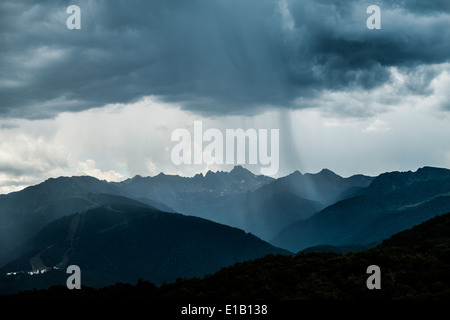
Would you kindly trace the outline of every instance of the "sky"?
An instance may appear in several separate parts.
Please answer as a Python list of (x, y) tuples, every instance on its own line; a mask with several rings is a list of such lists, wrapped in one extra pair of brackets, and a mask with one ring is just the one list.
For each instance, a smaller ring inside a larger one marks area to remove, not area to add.
[[(279, 129), (279, 169), (274, 178), (296, 171), (315, 173), (326, 167), (342, 176), (357, 174), (377, 175), (383, 172), (415, 170), (424, 166), (450, 167), (450, 3), (446, 0), (337, 1), (319, 0), (203, 0), (59, 1), (3, 0), (0, 4), (0, 193), (12, 192), (57, 176), (89, 175), (110, 181), (119, 181), (138, 175), (153, 176), (161, 172), (186, 176), (220, 170), (230, 170), (234, 164), (175, 164), (170, 156), (176, 142), (170, 140), (174, 129), (185, 128), (194, 134), (194, 121), (202, 121), (203, 129), (214, 128), (224, 133), (228, 129)], [(380, 7), (381, 29), (369, 29), (366, 23), (371, 14), (366, 11), (371, 4)], [(80, 7), (80, 29), (68, 29), (66, 23), (72, 13), (66, 11), (69, 4)], [(258, 175), (263, 165), (246, 163), (245, 167)]]

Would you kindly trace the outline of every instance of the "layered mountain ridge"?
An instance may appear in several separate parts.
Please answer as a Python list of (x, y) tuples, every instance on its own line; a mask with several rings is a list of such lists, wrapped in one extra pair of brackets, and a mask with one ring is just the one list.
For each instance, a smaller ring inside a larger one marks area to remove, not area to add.
[(295, 222), (282, 231), (270, 242), (296, 252), (312, 246), (330, 244), (339, 246), (359, 244), (366, 244), (382, 240), (397, 232), (404, 230), (433, 217), (450, 211), (450, 170), (438, 168), (425, 167), (416, 171), (384, 173), (374, 179), (368, 187), (360, 189), (353, 196), (333, 204), (329, 206), (307, 219)]
[[(11, 272), (61, 266), (70, 261), (87, 266), (87, 278), (102, 285), (116, 281), (132, 281), (137, 274), (147, 278), (151, 275), (142, 273), (135, 267), (140, 264), (153, 271), (151, 280), (156, 283), (179, 277), (200, 276), (224, 266), (272, 253), (288, 254), (303, 251), (331, 251), (344, 252), (358, 248), (363, 249), (375, 245), (394, 234), (434, 217), (450, 211), (450, 169), (423, 167), (414, 172), (388, 172), (375, 177), (356, 175), (344, 178), (327, 169), (314, 174), (296, 172), (277, 179), (254, 174), (239, 165), (229, 172), (207, 172), (190, 178), (163, 174), (152, 177), (136, 176), (121, 182), (105, 182), (89, 176), (52, 178), (18, 192), (0, 196), (0, 264), (2, 272)], [(126, 256), (128, 249), (140, 256), (125, 261), (134, 261), (128, 265), (119, 264), (115, 267), (120, 271), (110, 278), (98, 276), (102, 271), (96, 265), (107, 265), (114, 269), (114, 263)], [(91, 233), (79, 233), (83, 225), (83, 221), (90, 221), (96, 216), (101, 218)], [(77, 248), (86, 248), (64, 256), (75, 239), (81, 239)], [(130, 219), (134, 212), (148, 211), (136, 220)], [(172, 219), (178, 221), (175, 228), (170, 227)], [(89, 253), (89, 241), (92, 248), (99, 248)], [(110, 245), (109, 251), (98, 249)], [(183, 248), (183, 252), (174, 250), (178, 247)], [(150, 238), (159, 233), (159, 238)], [(197, 260), (203, 261), (203, 268)]]

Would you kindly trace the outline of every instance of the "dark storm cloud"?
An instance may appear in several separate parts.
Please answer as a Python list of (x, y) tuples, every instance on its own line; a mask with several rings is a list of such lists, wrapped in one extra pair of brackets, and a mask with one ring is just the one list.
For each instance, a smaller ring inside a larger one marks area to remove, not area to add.
[(422, 1), (424, 0), (397, 0), (393, 1), (390, 1), (385, 4), (390, 5), (395, 8), (407, 8), (411, 12), (416, 12), (420, 14), (428, 13), (432, 13), (434, 14), (444, 12), (449, 12), (450, 8), (450, 2), (446, 0)]
[[(389, 67), (394, 66), (414, 71), (417, 66), (449, 61), (450, 43), (450, 9), (447, 1), (393, 1), (377, 3), (382, 9), (382, 30), (370, 30), (366, 28), (367, 6), (373, 4), (356, 1), (286, 1), (289, 12), (282, 12), (277, 0), (183, 0), (123, 1), (19, 1), (5, 0), (0, 5), (0, 117), (39, 118), (52, 117), (63, 111), (75, 111), (102, 106), (109, 103), (125, 103), (135, 101), (146, 95), (157, 95), (167, 101), (181, 102), (183, 108), (209, 114), (227, 114), (252, 113), (269, 106), (274, 107), (300, 108), (305, 106), (294, 104), (297, 98), (318, 97), (323, 90), (337, 91), (358, 88), (365, 91), (390, 81)], [(68, 4), (78, 4), (81, 9), (81, 30), (67, 30), (66, 24)], [(433, 75), (418, 75), (418, 82), (409, 83), (410, 90), (421, 93)]]

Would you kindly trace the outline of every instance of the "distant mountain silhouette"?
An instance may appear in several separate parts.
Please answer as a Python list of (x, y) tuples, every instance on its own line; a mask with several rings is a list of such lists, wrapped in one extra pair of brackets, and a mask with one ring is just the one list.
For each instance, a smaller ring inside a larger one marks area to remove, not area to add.
[[(154, 177), (145, 178), (138, 176), (119, 183), (110, 183), (88, 176), (51, 178), (40, 184), (26, 188), (21, 191), (0, 196), (0, 266), (10, 259), (11, 250), (28, 239), (48, 223), (66, 215), (96, 207), (105, 203), (104, 199), (95, 195), (102, 194), (108, 194), (133, 199), (151, 206), (162, 211), (175, 212), (173, 208), (164, 203), (172, 204), (176, 207), (178, 203), (187, 203), (192, 204), (193, 208), (189, 213), (202, 217), (201, 206), (206, 205), (205, 210), (211, 213), (214, 207), (215, 200), (225, 195), (240, 194), (257, 189), (262, 185), (271, 182), (275, 179), (264, 176), (257, 176), (237, 165), (231, 172), (208, 172), (205, 176), (199, 174), (191, 178), (161, 174)], [(186, 204), (180, 212), (187, 213)], [(225, 205), (231, 207), (229, 203)]]
[(343, 246), (347, 245), (366, 244), (384, 239), (397, 232), (404, 230), (433, 217), (450, 211), (450, 170), (445, 169), (425, 167), (414, 172), (398, 172), (386, 173), (379, 176), (367, 187), (355, 192), (355, 196), (338, 202), (326, 208), (307, 219), (295, 222), (278, 234), (270, 243), (296, 252), (312, 246), (323, 245)]
[[(214, 212), (224, 211), (230, 219), (221, 222), (234, 225), (254, 233), (265, 240), (270, 240), (280, 231), (294, 221), (308, 218), (328, 205), (340, 199), (344, 193), (354, 189), (358, 190), (369, 185), (373, 178), (366, 176), (359, 175), (348, 178), (342, 178), (329, 170), (325, 169), (316, 174), (302, 174), (297, 171), (290, 175), (278, 179), (252, 192), (248, 192), (243, 196), (235, 196), (231, 199), (226, 198), (220, 199), (217, 203), (222, 203), (222, 208)], [(232, 210), (230, 214), (230, 203)], [(212, 217), (204, 216), (208, 218), (213, 219)]]
[(303, 174), (297, 171), (285, 177), (277, 179), (254, 174), (240, 166), (228, 172), (210, 172), (189, 178), (172, 175), (160, 174), (154, 177), (136, 177), (120, 182), (109, 183), (90, 177), (63, 177), (52, 179), (20, 191), (0, 196), (0, 266), (24, 255), (23, 245), (47, 225), (65, 216), (111, 205), (149, 206), (159, 211), (178, 213), (199, 217), (244, 230), (276, 246), (295, 252), (313, 247), (318, 251), (340, 251), (352, 248), (365, 248), (386, 238), (395, 233), (450, 210), (450, 170), (430, 167), (425, 167), (413, 172), (397, 172), (385, 173), (375, 178), (361, 175), (344, 178), (326, 169), (314, 174)]
[(236, 166), (229, 172), (225, 172), (221, 171), (215, 172), (208, 171), (205, 175), (199, 173), (193, 177), (183, 177), (176, 175), (168, 175), (161, 173), (153, 177), (143, 177), (139, 176), (114, 184), (135, 197), (149, 197), (162, 203), (174, 205), (173, 209), (180, 211), (180, 208), (176, 207), (176, 201), (179, 196), (187, 196), (205, 194), (210, 194), (219, 197), (224, 195), (244, 193), (248, 191), (253, 191), (266, 184), (275, 180), (273, 178), (261, 175), (255, 175), (248, 170), (240, 166)]
[(271, 239), (280, 231), (294, 221), (307, 218), (321, 209), (339, 199), (342, 193), (353, 188), (366, 187), (374, 178), (361, 175), (357, 175), (349, 178), (343, 178), (326, 169), (316, 174), (307, 174), (303, 175), (297, 171), (289, 176), (277, 179), (255, 175), (241, 166), (237, 166), (229, 172), (209, 172), (204, 176), (199, 174), (191, 178), (172, 176), (161, 174), (155, 177), (142, 178), (138, 176), (117, 184), (126, 193), (154, 199), (164, 204), (178, 212), (200, 217), (246, 230), (265, 240)]
[[(33, 235), (50, 222), (55, 220), (63, 216), (84, 210), (88, 208), (93, 208), (111, 201), (111, 196), (119, 196), (124, 197), (129, 195), (116, 186), (105, 181), (101, 181), (95, 178), (87, 176), (81, 176), (79, 177), (69, 177), (51, 178), (40, 184), (26, 188), (24, 190), (0, 196), (0, 265), (6, 261), (9, 257), (5, 255), (8, 251), (22, 243)], [(160, 210), (171, 211), (168, 207), (158, 202), (140, 197), (139, 200)]]
[[(83, 285), (104, 286), (121, 282), (135, 283), (140, 278), (159, 284), (165, 281), (174, 281), (178, 278), (203, 276), (235, 263), (260, 257), (272, 253), (288, 253), (238, 229), (219, 224), (200, 218), (162, 212), (144, 205), (114, 203), (65, 217), (51, 223), (19, 249), (24, 255), (0, 269), (1, 273), (35, 269), (47, 267), (64, 269), (71, 264), (79, 265), (83, 273)], [(44, 275), (29, 276), (35, 278)], [(13, 290), (10, 287), (3, 290)]]
[(303, 174), (297, 171), (285, 177), (278, 179), (269, 185), (262, 188), (265, 188), (277, 190), (277, 192), (290, 192), (302, 198), (307, 199), (321, 203), (323, 208), (345, 198), (346, 193), (364, 188), (370, 185), (374, 178), (372, 177), (361, 175), (355, 175), (348, 178), (344, 178), (327, 169), (325, 169), (315, 174)]

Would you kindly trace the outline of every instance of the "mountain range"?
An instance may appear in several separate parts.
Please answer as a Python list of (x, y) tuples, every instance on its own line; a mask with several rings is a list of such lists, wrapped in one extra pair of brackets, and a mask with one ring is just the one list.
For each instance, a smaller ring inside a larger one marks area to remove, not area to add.
[(209, 172), (204, 175), (199, 174), (191, 178), (185, 178), (161, 174), (155, 177), (137, 177), (115, 184), (126, 193), (160, 202), (179, 212), (200, 217), (246, 230), (265, 240), (271, 240), (280, 230), (296, 220), (308, 218), (321, 209), (345, 196), (345, 192), (368, 186), (373, 178), (361, 175), (343, 178), (326, 169), (316, 174), (302, 174), (297, 171), (288, 176), (277, 179), (254, 174), (239, 165), (229, 172)]
[[(166, 281), (172, 282), (179, 278), (199, 277), (217, 271), (223, 267), (271, 254), (289, 254), (287, 250), (278, 249), (254, 236), (238, 229), (216, 223), (200, 218), (172, 213), (162, 212), (141, 203), (121, 197), (111, 197), (108, 205), (104, 205), (78, 213), (63, 217), (49, 224), (28, 241), (15, 250), (19, 257), (0, 268), (0, 274), (10, 274), (0, 282), (0, 293), (10, 293), (22, 289), (30, 289), (30, 283), (36, 285), (36, 279), (46, 278), (45, 287), (58, 284), (68, 265), (78, 265), (83, 273), (83, 285), (101, 287), (114, 284), (118, 282), (133, 283), (140, 279), (145, 279), (159, 285)], [(46, 272), (42, 274), (28, 274), (33, 271)]]
[[(403, 231), (399, 232), (384, 240), (375, 247), (364, 251), (341, 254), (329, 252), (314, 252), (285, 256), (270, 255), (256, 260), (244, 262), (222, 270), (209, 277), (200, 280), (192, 279), (164, 286), (152, 294), (160, 299), (178, 300), (187, 299), (193, 300), (212, 299), (222, 300), (235, 299), (243, 301), (262, 300), (287, 300), (291, 301), (308, 300), (356, 300), (360, 302), (371, 300), (378, 300), (377, 307), (383, 306), (380, 302), (392, 300), (407, 300), (419, 303), (424, 300), (438, 300), (447, 301), (450, 297), (450, 278), (448, 274), (450, 266), (450, 213), (444, 213)], [(366, 283), (370, 274), (366, 273), (368, 265), (378, 265), (381, 271), (381, 290), (368, 290)], [(410, 304), (399, 303), (403, 315)], [(344, 304), (347, 315), (350, 305)], [(324, 304), (334, 310), (334, 304)], [(313, 307), (324, 307), (323, 303)], [(426, 313), (431, 312), (427, 306)]]
[[(105, 181), (101, 181), (92, 177), (83, 176), (79, 177), (69, 177), (51, 178), (40, 184), (26, 188), (21, 191), (0, 196), (0, 265), (11, 257), (11, 250), (21, 244), (49, 223), (63, 216), (109, 203), (111, 196), (121, 196), (133, 199), (126, 194), (116, 186)], [(165, 211), (172, 211), (167, 206), (148, 199), (140, 198), (139, 200), (155, 208)]]
[(337, 246), (376, 243), (400, 231), (404, 230), (433, 217), (450, 211), (450, 170), (437, 168), (425, 167), (413, 172), (397, 172), (385, 173), (375, 178), (369, 186), (359, 190), (351, 197), (337, 202), (323, 209), (309, 218), (293, 223), (279, 233), (270, 243), (297, 252), (306, 248), (319, 245), (330, 244)]
[(209, 172), (204, 175), (198, 174), (192, 178), (161, 174), (154, 177), (145, 177), (137, 176), (118, 183), (102, 181), (92, 177), (84, 176), (51, 178), (37, 185), (26, 188), (21, 191), (0, 196), (0, 265), (8, 261), (11, 256), (9, 252), (36, 233), (48, 223), (66, 215), (78, 212), (107, 203), (103, 195), (113, 195), (125, 197), (144, 203), (164, 212), (177, 212), (203, 218), (246, 230), (267, 241), (271, 239), (285, 227), (298, 220), (308, 218), (350, 190), (367, 186), (373, 178), (364, 176), (358, 176), (343, 178), (326, 169), (316, 174), (302, 174), (297, 171), (290, 175), (276, 180), (272, 178), (254, 174), (239, 165), (229, 172)]
[[(231, 172), (210, 172), (189, 177), (162, 174), (152, 177), (136, 176), (121, 182), (108, 182), (85, 176), (52, 178), (23, 190), (0, 196), (0, 264), (2, 273), (46, 269), (59, 270), (69, 263), (85, 265), (86, 280), (94, 286), (100, 286), (120, 281), (130, 282), (139, 277), (159, 284), (179, 278), (201, 276), (237, 262), (256, 258), (271, 253), (291, 254), (301, 251), (339, 251), (360, 250), (374, 246), (392, 235), (450, 210), (450, 169), (423, 167), (414, 172), (388, 172), (375, 177), (356, 175), (345, 178), (325, 169), (315, 174), (295, 172), (287, 176), (276, 179), (253, 173), (237, 165)], [(54, 271), (49, 277), (66, 275)]]
[[(23, 291), (18, 294), (8, 296), (11, 302), (24, 299), (32, 299), (41, 302), (57, 298), (60, 301), (85, 301), (123, 297), (145, 301), (145, 308), (157, 308), (163, 304), (161, 309), (168, 308), (165, 313), (176, 318), (181, 309), (176, 307), (176, 301), (188, 301), (194, 305), (207, 301), (254, 301), (258, 304), (283, 300), (282, 305), (270, 303), (270, 313), (289, 317), (300, 309), (318, 313), (317, 308), (329, 307), (330, 315), (335, 314), (337, 306), (342, 306), (346, 315), (351, 314), (353, 304), (329, 304), (330, 300), (338, 300), (357, 301), (358, 306), (367, 306), (372, 311), (381, 308), (380, 315), (399, 311), (399, 315), (404, 315), (406, 311), (417, 311), (411, 305), (419, 305), (426, 314), (440, 316), (443, 312), (435, 310), (439, 306), (445, 307), (436, 300), (447, 301), (450, 297), (450, 279), (448, 272), (450, 265), (450, 213), (446, 213), (421, 223), (414, 227), (395, 234), (373, 248), (357, 252), (351, 252), (346, 254), (330, 252), (304, 252), (294, 255), (268, 255), (254, 260), (238, 263), (200, 279), (181, 279), (172, 283), (165, 283), (158, 287), (148, 281), (140, 280), (134, 285), (119, 283), (115, 285), (101, 288), (85, 287), (81, 290), (68, 290), (62, 284), (43, 290)], [(369, 265), (377, 265), (380, 269), (380, 290), (368, 290), (367, 281), (370, 275), (366, 271)], [(433, 300), (433, 308), (423, 304), (424, 300)], [(168, 306), (164, 305), (165, 300), (170, 302)], [(368, 300), (376, 304), (366, 304)], [(295, 304), (284, 304), (287, 301)]]

